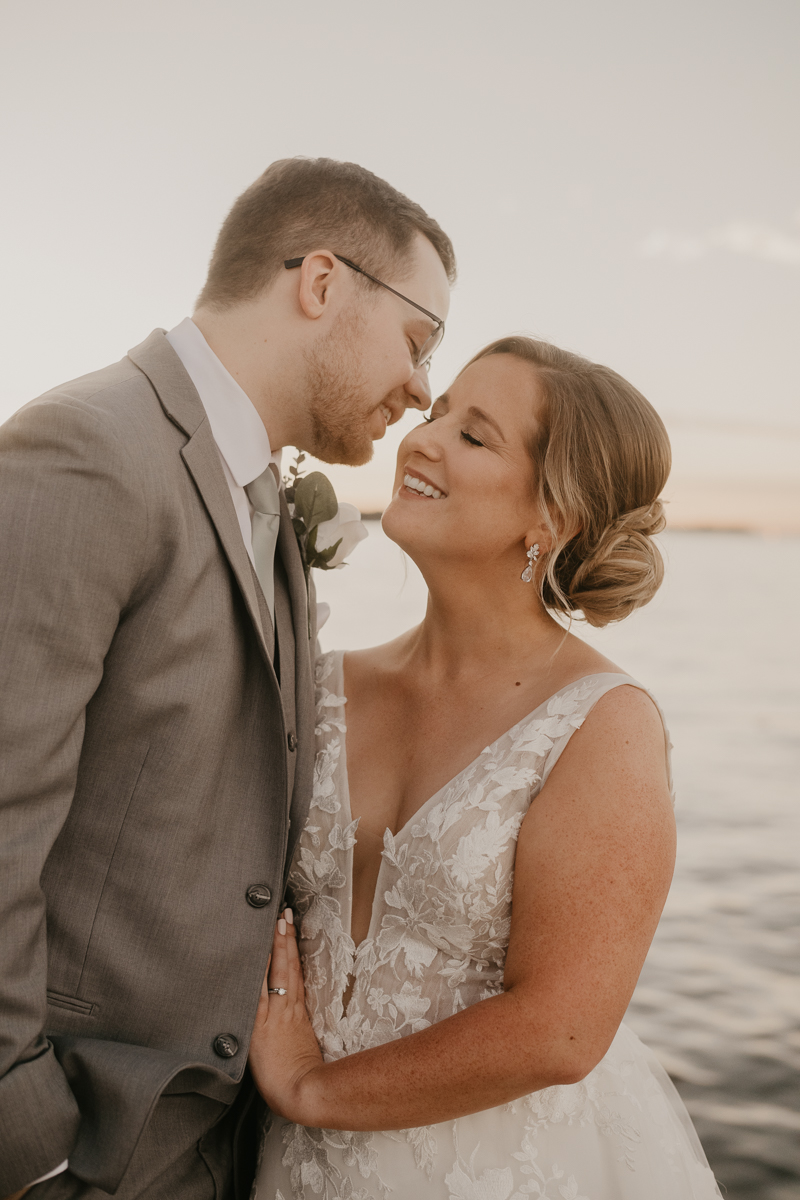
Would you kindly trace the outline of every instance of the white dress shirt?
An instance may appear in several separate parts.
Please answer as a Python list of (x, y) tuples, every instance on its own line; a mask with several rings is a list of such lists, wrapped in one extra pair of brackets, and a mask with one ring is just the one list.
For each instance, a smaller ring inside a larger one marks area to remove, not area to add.
[(276, 464), (280, 478), (281, 452), (273, 453), (265, 426), (250, 399), (212, 350), (199, 329), (190, 318), (186, 318), (166, 335), (195, 386), (207, 415), (236, 511), (245, 546), (252, 561), (252, 508), (244, 489), (272, 463)]
[[(180, 359), (196, 388), (207, 415), (233, 501), (246, 549), (255, 568), (252, 546), (252, 506), (244, 489), (273, 462), (281, 477), (281, 450), (273, 453), (266, 429), (251, 400), (214, 353), (191, 318), (186, 318), (165, 336)], [(318, 602), (316, 609), (318, 631), (324, 625), (331, 613), (328, 603)]]

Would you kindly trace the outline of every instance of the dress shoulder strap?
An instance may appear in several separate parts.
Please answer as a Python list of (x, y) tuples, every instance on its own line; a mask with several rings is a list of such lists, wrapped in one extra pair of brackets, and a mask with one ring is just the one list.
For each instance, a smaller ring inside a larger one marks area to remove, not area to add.
[(569, 685), (554, 695), (548, 703), (548, 716), (569, 712), (573, 718), (567, 731), (554, 740), (552, 748), (548, 753), (542, 772), (540, 787), (543, 787), (550, 773), (557, 762), (575, 730), (580, 727), (599, 700), (610, 691), (619, 686), (632, 686), (646, 693), (657, 709), (664, 729), (666, 766), (669, 790), (674, 804), (674, 787), (671, 758), (672, 745), (664, 713), (654, 696), (647, 688), (630, 676), (612, 672), (605, 672), (584, 677)]

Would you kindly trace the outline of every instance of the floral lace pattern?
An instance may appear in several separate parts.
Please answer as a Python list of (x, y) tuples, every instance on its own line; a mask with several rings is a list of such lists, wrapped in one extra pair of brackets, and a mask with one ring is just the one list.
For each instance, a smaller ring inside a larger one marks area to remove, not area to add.
[[(297, 918), (310, 1017), (326, 1061), (409, 1035), (501, 991), (510, 928), (514, 857), (521, 821), (568, 741), (603, 693), (632, 679), (618, 674), (590, 675), (561, 690), (491, 745), (434, 796), (394, 836), (387, 828), (369, 932), (357, 949), (350, 935), (352, 856), (359, 822), (351, 819), (346, 773), (345, 720), (341, 654), (326, 654), (317, 663), (317, 753), (312, 804), (290, 873), (289, 889)], [(686, 1127), (689, 1118), (674, 1107), (650, 1069), (652, 1055), (624, 1025), (605, 1058), (582, 1083), (545, 1089), (508, 1105), (433, 1126), (377, 1134), (308, 1129), (277, 1119), (266, 1135), (257, 1185), (258, 1200), (360, 1200), (406, 1194), (464, 1200), (666, 1200), (719, 1196), (710, 1171)]]

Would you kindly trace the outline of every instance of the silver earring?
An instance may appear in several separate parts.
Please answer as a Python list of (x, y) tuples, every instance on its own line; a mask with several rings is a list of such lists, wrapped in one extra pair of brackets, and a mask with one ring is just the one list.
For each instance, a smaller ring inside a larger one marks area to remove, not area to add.
[(533, 578), (533, 564), (538, 561), (540, 552), (538, 543), (536, 543), (527, 550), (528, 565), (521, 575), (521, 580), (526, 583), (532, 582)]

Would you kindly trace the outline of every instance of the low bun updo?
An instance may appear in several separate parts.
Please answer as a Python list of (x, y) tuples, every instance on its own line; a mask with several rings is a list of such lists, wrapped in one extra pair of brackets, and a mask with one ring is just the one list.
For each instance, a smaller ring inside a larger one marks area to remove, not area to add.
[(590, 625), (600, 627), (622, 619), (651, 600), (663, 580), (663, 559), (653, 538), (666, 524), (660, 495), (672, 467), (669, 437), (659, 416), (643, 395), (614, 371), (544, 342), (515, 335), (490, 344), (467, 365), (489, 355), (511, 354), (532, 364), (539, 382), (543, 404), (528, 447), (534, 467), (534, 485), (542, 513), (552, 535), (552, 548), (542, 559), (538, 576), (541, 600), (550, 611), (570, 615), (580, 612)]

